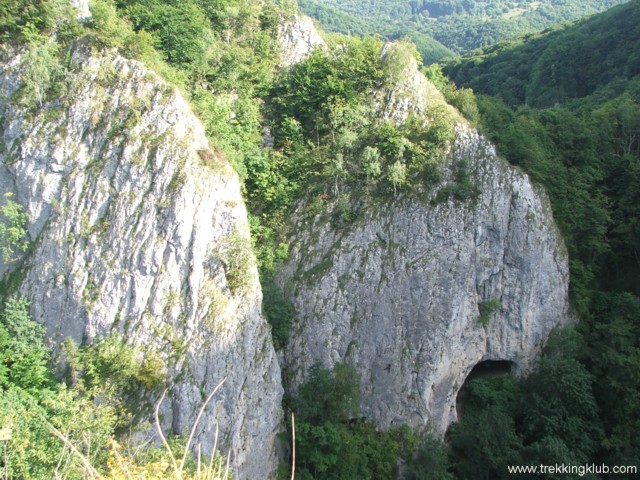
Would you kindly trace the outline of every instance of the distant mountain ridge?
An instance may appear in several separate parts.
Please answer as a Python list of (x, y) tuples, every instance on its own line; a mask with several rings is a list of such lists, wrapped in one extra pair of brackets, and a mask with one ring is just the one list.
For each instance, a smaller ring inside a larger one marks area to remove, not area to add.
[(594, 0), (583, 2), (569, 0), (561, 1), (542, 0), (500, 1), (438, 0), (383, 0), (368, 2), (353, 0), (338, 1), (334, 0), (299, 0), (301, 10), (319, 21), (326, 30), (344, 33), (367, 34), (378, 33), (387, 38), (399, 38), (407, 35), (417, 44), (427, 64), (449, 56), (488, 46), (517, 35), (539, 31), (552, 26), (606, 10), (627, 0)]
[[(201, 479), (201, 458), (222, 471), (225, 454), (234, 478), (400, 478), (408, 480), (509, 480), (509, 465), (640, 465), (640, 94), (634, 43), (638, 0), (601, 15), (619, 22), (595, 29), (594, 18), (500, 45), (491, 52), (517, 54), (483, 79), (500, 94), (513, 93), (513, 104), (451, 84), (437, 64), (423, 69), (415, 45), (403, 39), (386, 43), (380, 36), (326, 35), (289, 0), (91, 0), (90, 19), (71, 7), (87, 0), (8, 0), (0, 8), (0, 423), (14, 434), (0, 472), (13, 478), (83, 478), (99, 469), (106, 478)], [(409, 35), (429, 62), (448, 49), (423, 32), (405, 30), (399, 15), (408, 11), (429, 26), (450, 25), (446, 33), (462, 42), (492, 31), (493, 20), (520, 19), (552, 2), (571, 11), (577, 0), (513, 1), (443, 0), (439, 1), (361, 0), (362, 29), (373, 25), (373, 8), (394, 7), (375, 23), (388, 38)], [(467, 8), (485, 27), (461, 36)], [(459, 61), (470, 69), (490, 65), (488, 54)], [(72, 445), (79, 451), (93, 451), (92, 466), (74, 461)], [(148, 427), (154, 404), (158, 434)], [(616, 0), (587, 0), (587, 5), (621, 3)], [(539, 42), (530, 55), (518, 45)], [(64, 433), (55, 438), (42, 418)], [(543, 110), (520, 104), (539, 100)], [(173, 454), (184, 447), (179, 467)]]
[(624, 82), (640, 74), (640, 1), (634, 0), (603, 13), (561, 28), (504, 42), (448, 64), (443, 71), (457, 84), (472, 88), (475, 92), (499, 96), (510, 105), (525, 104), (536, 107), (547, 107), (570, 100), (584, 97), (615, 80)]

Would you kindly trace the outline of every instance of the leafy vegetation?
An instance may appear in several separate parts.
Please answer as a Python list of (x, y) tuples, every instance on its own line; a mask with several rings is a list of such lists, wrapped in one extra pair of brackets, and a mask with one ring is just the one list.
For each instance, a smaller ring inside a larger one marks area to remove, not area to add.
[[(638, 185), (637, 166), (640, 161), (640, 78), (636, 68), (640, 31), (636, 28), (640, 3), (636, 0), (592, 18), (542, 35), (518, 39), (455, 62), (444, 69), (464, 86), (476, 88), (480, 122), (503, 156), (527, 172), (534, 181), (544, 186), (550, 198), (554, 216), (564, 235), (570, 258), (572, 302), (581, 319), (574, 334), (552, 340), (537, 372), (523, 383), (511, 407), (501, 409), (509, 414), (503, 428), (515, 441), (509, 448), (496, 442), (481, 457), (509, 458), (512, 464), (526, 463), (535, 464), (553, 460), (559, 463), (601, 462), (607, 464), (637, 464), (640, 450), (636, 434), (639, 403), (640, 371), (637, 353), (640, 344), (637, 334), (640, 319), (638, 277)], [(457, 432), (467, 429), (467, 408), (464, 421), (451, 432), (455, 453)], [(453, 465), (474, 454), (470, 444), (463, 449)], [(494, 466), (486, 466), (490, 478), (502, 478)], [(565, 391), (575, 392), (568, 399)], [(467, 472), (467, 478), (478, 478)]]
[(7, 0), (0, 5), (0, 42), (13, 41), (17, 39), (32, 40), (39, 35), (47, 35), (56, 31), (62, 39), (75, 36), (80, 27), (75, 17), (75, 12), (68, 2), (53, 0)]
[(299, 0), (302, 11), (317, 19), (326, 30), (343, 33), (370, 34), (377, 33), (388, 39), (408, 37), (414, 41), (427, 64), (478, 48), (489, 46), (508, 38), (545, 29), (553, 25), (602, 11), (626, 0), (602, 0), (587, 2), (571, 0), (558, 1), (550, 0), (521, 0), (517, 1), (505, 0), (479, 1), (457, 0), (384, 0), (364, 3), (357, 0)]
[(476, 52), (470, 56), (448, 63), (444, 71), (455, 83), (472, 88), (475, 92), (500, 97), (510, 106), (523, 105), (544, 108), (562, 104), (591, 95), (604, 88), (601, 97), (608, 98), (619, 95), (626, 82), (640, 74), (640, 61), (638, 43), (640, 36), (640, 4), (635, 0), (597, 16), (538, 34), (522, 36)]
[[(362, 417), (360, 411), (360, 379), (355, 369), (345, 364), (336, 364), (331, 371), (318, 363), (311, 368), (305, 383), (300, 386), (297, 396), (288, 400), (296, 420), (296, 479), (350, 479), (397, 478), (397, 460), (402, 457), (412, 462), (412, 454), (416, 448), (417, 440), (407, 429), (379, 431)], [(424, 455), (411, 464), (415, 474), (438, 464), (439, 460)], [(290, 478), (289, 466), (281, 465), (279, 478)], [(287, 434), (286, 438), (290, 445), (291, 440)]]
[[(546, 188), (570, 254), (572, 302), (582, 319), (577, 332), (565, 332), (551, 340), (536, 371), (522, 383), (509, 379), (479, 379), (470, 384), (462, 421), (449, 431), (449, 449), (430, 438), (419, 439), (405, 430), (380, 432), (360, 416), (359, 379), (353, 368), (339, 364), (331, 371), (317, 364), (288, 406), (297, 416), (298, 478), (393, 478), (402, 458), (407, 478), (507, 478), (506, 464), (585, 463), (638, 464), (640, 396), (638, 266), (640, 159), (640, 92), (637, 67), (638, 0), (569, 28), (500, 45), (444, 69), (466, 88), (456, 88), (435, 65), (425, 71), (444, 96), (497, 143), (500, 153)], [(294, 313), (274, 278), (289, 250), (285, 240), (291, 212), (300, 198), (311, 213), (326, 215), (336, 229), (356, 222), (362, 205), (405, 193), (422, 191), (439, 182), (438, 158), (453, 135), (450, 118), (435, 108), (428, 128), (412, 116), (401, 127), (376, 118), (370, 92), (393, 85), (416, 52), (410, 43), (402, 42), (381, 57), (382, 38), (331, 37), (329, 51), (317, 51), (296, 66), (278, 71), (275, 30), (292, 9), (276, 3), (233, 0), (94, 0), (90, 24), (79, 25), (66, 2), (50, 0), (9, 0), (0, 6), (0, 40), (26, 43), (29, 72), (18, 98), (26, 108), (39, 108), (55, 95), (65, 75), (65, 58), (72, 41), (83, 35), (93, 48), (113, 47), (128, 57), (141, 59), (184, 91), (199, 115), (216, 150), (225, 153), (243, 179), (265, 296), (264, 308), (277, 348), (285, 347)], [(150, 352), (141, 352), (113, 336), (83, 347), (67, 341), (64, 350), (68, 372), (54, 376), (43, 330), (29, 318), (27, 301), (6, 291), (0, 320), (0, 422), (15, 429), (5, 470), (16, 478), (48, 478), (57, 467), (59, 475), (79, 479), (87, 468), (67, 444), (54, 436), (48, 422), (100, 470), (114, 478), (172, 475), (171, 457), (166, 450), (149, 448), (133, 453), (126, 426), (150, 413), (134, 407), (157, 395), (164, 380), (162, 362)], [(374, 28), (389, 39), (409, 35), (427, 61), (595, 10), (585, 2), (534, 3), (441, 1), (419, 2), (315, 2), (304, 0), (303, 7), (332, 18), (336, 29), (353, 33)], [(8, 197), (0, 213), (0, 246), (5, 264), (27, 249), (24, 212)], [(228, 278), (235, 293), (246, 285), (251, 246), (235, 239), (227, 248)], [(462, 160), (456, 170), (457, 183), (440, 190), (436, 201), (474, 199), (475, 193), (467, 164)], [(480, 304), (480, 321), (484, 324), (500, 304), (492, 300)], [(273, 135), (274, 148), (263, 148), (263, 136)], [(337, 16), (326, 4), (348, 12)], [(476, 99), (469, 86), (484, 94)], [(599, 8), (620, 2), (599, 2)]]
[[(141, 475), (155, 473), (155, 478), (170, 478), (172, 471), (166, 451), (153, 447), (142, 447), (135, 455), (127, 450), (135, 447), (131, 430), (132, 418), (137, 415), (148, 415), (149, 411), (139, 411), (141, 399), (151, 394), (155, 397), (165, 381), (163, 363), (151, 352), (145, 352), (126, 345), (118, 336), (110, 336), (91, 345), (79, 347), (71, 340), (66, 341), (64, 349), (67, 371), (60, 380), (49, 367), (51, 352), (44, 342), (45, 329), (31, 319), (28, 312), (28, 302), (23, 297), (11, 296), (4, 303), (0, 316), (0, 425), (13, 431), (0, 472), (8, 478), (49, 478), (54, 471), (61, 478), (82, 478), (88, 470), (85, 461), (110, 478), (124, 478), (127, 472), (138, 471)], [(126, 470), (116, 459), (126, 457), (129, 464)], [(176, 446), (180, 445), (180, 439), (171, 439)]]
[(261, 285), (263, 294), (263, 308), (265, 316), (272, 327), (272, 337), (275, 349), (281, 349), (286, 346), (295, 315), (295, 310), (293, 306), (275, 282), (272, 276), (263, 276), (263, 280)]
[(372, 97), (372, 91), (393, 84), (405, 71), (411, 58), (418, 54), (412, 45), (400, 43), (390, 48), (381, 56), (382, 42), (374, 37), (360, 39), (341, 38), (341, 47), (329, 54), (318, 51), (283, 74), (275, 84), (271, 94), (270, 112), (273, 117), (275, 146), (290, 163), (281, 170), (294, 196), (302, 189), (318, 194), (325, 200), (343, 200), (347, 190), (360, 189), (365, 195), (395, 194), (401, 189), (411, 190), (419, 187), (434, 169), (445, 145), (453, 138), (452, 120), (435, 106), (428, 129), (419, 118), (413, 118), (400, 126), (378, 119)]
[(8, 263), (16, 259), (18, 252), (27, 250), (29, 243), (25, 238), (27, 235), (26, 229), (27, 217), (19, 204), (11, 200), (12, 194), (5, 194), (5, 204), (0, 209), (0, 252), (3, 263)]
[(492, 315), (498, 311), (502, 308), (502, 304), (499, 300), (494, 298), (479, 303), (479, 307), (480, 315), (478, 321), (486, 328), (488, 325)]

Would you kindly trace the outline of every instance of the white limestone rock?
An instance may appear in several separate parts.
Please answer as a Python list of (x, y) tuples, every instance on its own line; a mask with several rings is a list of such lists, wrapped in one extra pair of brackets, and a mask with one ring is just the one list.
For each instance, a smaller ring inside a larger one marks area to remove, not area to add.
[(319, 34), (310, 17), (303, 15), (295, 15), (292, 20), (283, 23), (278, 30), (278, 39), (280, 46), (281, 54), (280, 65), (283, 67), (289, 67), (301, 61), (305, 58), (316, 48), (326, 49), (326, 43)]
[[(284, 357), (293, 392), (303, 380), (310, 366), (319, 361), (330, 367), (340, 361), (354, 366), (362, 375), (362, 414), (382, 428), (407, 424), (443, 434), (456, 417), (456, 395), (472, 368), (484, 359), (512, 361), (518, 374), (530, 370), (553, 327), (570, 322), (568, 298), (569, 273), (567, 252), (556, 226), (545, 193), (536, 190), (527, 176), (497, 157), (493, 146), (469, 126), (413, 65), (408, 66), (405, 79), (393, 88), (374, 93), (382, 117), (400, 124), (412, 112), (423, 117), (427, 126), (434, 112), (444, 112), (456, 122), (456, 138), (443, 159), (444, 180), (440, 186), (422, 196), (401, 194), (387, 204), (363, 206), (354, 225), (336, 230), (328, 219), (332, 212), (310, 217), (301, 205), (293, 221), (290, 257), (279, 278), (299, 313)], [(478, 195), (476, 199), (437, 201), (437, 190), (453, 182), (461, 161), (466, 162)], [(480, 305), (491, 300), (501, 305), (484, 326), (480, 323)]]
[(76, 8), (78, 14), (77, 18), (81, 21), (88, 21), (91, 17), (91, 13), (89, 4), (89, 0), (71, 0), (70, 2), (72, 6)]
[[(0, 65), (0, 114), (3, 118), (2, 140), (4, 147), (0, 156), (0, 194), (11, 191), (30, 216), (29, 233), (35, 247), (25, 262), (26, 273), (19, 291), (30, 300), (33, 318), (46, 326), (54, 349), (68, 336), (81, 343), (117, 331), (129, 342), (156, 351), (165, 360), (170, 390), (162, 412), (168, 426), (181, 433), (189, 429), (205, 397), (225, 377), (226, 381), (204, 418), (197, 440), (203, 442), (203, 451), (210, 451), (216, 423), (220, 426), (220, 448), (232, 452), (234, 475), (242, 479), (266, 478), (277, 466), (275, 443), (282, 419), (280, 370), (271, 341), (270, 330), (261, 313), (261, 292), (254, 259), (249, 247), (248, 221), (238, 178), (220, 152), (212, 151), (202, 126), (183, 97), (140, 63), (110, 53), (91, 55), (81, 44), (74, 50), (62, 95), (30, 110), (10, 100), (22, 81), (21, 55), (9, 55)], [(1, 276), (16, 265), (0, 265)]]

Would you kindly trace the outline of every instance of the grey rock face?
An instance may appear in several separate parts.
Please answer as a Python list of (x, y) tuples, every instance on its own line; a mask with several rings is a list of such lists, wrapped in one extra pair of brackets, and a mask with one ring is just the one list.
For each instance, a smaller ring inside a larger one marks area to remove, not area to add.
[(77, 9), (78, 13), (78, 19), (83, 21), (91, 18), (91, 13), (88, 0), (71, 0), (71, 4)]
[[(383, 428), (407, 423), (418, 428), (429, 428), (441, 435), (456, 418), (456, 395), (472, 368), (483, 360), (506, 360), (514, 363), (517, 372), (526, 372), (535, 361), (552, 328), (569, 321), (568, 292), (569, 271), (567, 255), (544, 194), (536, 191), (527, 177), (498, 158), (493, 147), (480, 135), (461, 121), (456, 126), (457, 140), (451, 145), (443, 164), (444, 185), (453, 183), (461, 162), (466, 163), (478, 194), (476, 199), (437, 201), (437, 187), (423, 197), (403, 195), (384, 205), (365, 205), (354, 224), (341, 230), (333, 229), (326, 215), (306, 216), (301, 209), (294, 222), (290, 259), (279, 277), (298, 311), (298, 320), (286, 352), (285, 363), (291, 374), (292, 389), (298, 388), (310, 366), (318, 360), (329, 367), (340, 361), (354, 366), (362, 375), (362, 411), (367, 418)], [(411, 110), (422, 115), (443, 100), (425, 78), (377, 96), (384, 117), (401, 123)], [(496, 309), (484, 326), (480, 321), (480, 306), (493, 304)], [(431, 86), (427, 92), (420, 84)], [(448, 115), (461, 118), (451, 110)]]
[[(400, 125), (406, 121), (410, 113), (429, 120), (439, 113), (435, 107), (445, 110), (460, 121), (464, 120), (453, 108), (447, 105), (442, 95), (437, 89), (420, 71), (415, 58), (409, 57), (405, 66), (393, 85), (385, 89), (380, 89), (374, 92), (374, 98), (380, 117)], [(388, 55), (393, 53), (393, 49), (401, 48), (397, 43), (386, 43), (381, 53), (382, 61)]]
[[(271, 341), (270, 330), (261, 314), (261, 291), (249, 241), (248, 224), (238, 178), (221, 154), (211, 150), (201, 125), (182, 96), (139, 63), (110, 54), (93, 56), (79, 46), (71, 57), (71, 70), (63, 83), (64, 95), (29, 109), (9, 100), (23, 81), (20, 54), (0, 65), (0, 115), (4, 116), (2, 136), (4, 148), (0, 158), (0, 195), (10, 190), (30, 215), (29, 233), (35, 247), (26, 262), (26, 274), (19, 291), (30, 299), (32, 316), (47, 327), (53, 347), (69, 336), (81, 343), (117, 330), (129, 341), (158, 353), (164, 360), (171, 388), (162, 414), (176, 432), (189, 429), (205, 397), (225, 377), (226, 381), (204, 418), (198, 438), (207, 452), (211, 447), (217, 422), (223, 451), (231, 450), (237, 477), (253, 479), (265, 478), (276, 468), (275, 437), (282, 420), (280, 371)], [(13, 266), (2, 265), (0, 276)]]
[(280, 66), (288, 67), (297, 63), (304, 59), (312, 52), (314, 48), (325, 48), (326, 44), (316, 29), (311, 18), (303, 15), (296, 15), (293, 20), (286, 22), (279, 27), (278, 36), (281, 52)]

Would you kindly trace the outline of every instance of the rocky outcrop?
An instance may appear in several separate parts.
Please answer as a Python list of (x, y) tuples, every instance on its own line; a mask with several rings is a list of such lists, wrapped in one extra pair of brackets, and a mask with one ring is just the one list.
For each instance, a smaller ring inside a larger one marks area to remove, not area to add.
[(316, 48), (326, 48), (326, 43), (319, 34), (312, 21), (309, 17), (302, 15), (296, 15), (289, 21), (285, 22), (279, 27), (278, 34), (278, 38), (281, 52), (280, 65), (284, 67), (289, 67), (301, 61), (305, 58)]
[(90, 19), (91, 13), (88, 0), (71, 0), (70, 2), (73, 7), (76, 8), (78, 15), (78, 19), (82, 21)]
[[(220, 448), (231, 451), (237, 478), (265, 478), (276, 466), (274, 439), (282, 420), (280, 371), (271, 342), (270, 330), (261, 314), (261, 292), (250, 246), (246, 213), (237, 176), (221, 154), (211, 149), (201, 125), (182, 96), (139, 63), (108, 53), (96, 56), (80, 45), (72, 52), (69, 70), (55, 88), (64, 93), (42, 103), (19, 101), (26, 73), (19, 55), (8, 55), (0, 68), (0, 113), (3, 123), (0, 162), (0, 194), (11, 191), (30, 215), (29, 232), (34, 247), (24, 262), (24, 278), (19, 291), (30, 299), (33, 318), (46, 326), (53, 347), (68, 337), (84, 343), (114, 331), (163, 358), (170, 388), (163, 412), (167, 425), (180, 432), (189, 429), (206, 395), (225, 377), (226, 381), (206, 414), (198, 438), (206, 452), (211, 448), (216, 424), (220, 425)], [(4, 264), (1, 274), (12, 268)]]
[[(354, 225), (336, 230), (327, 219), (331, 212), (312, 216), (302, 206), (295, 217), (288, 264), (284, 266), (280, 279), (299, 313), (286, 354), (286, 365), (294, 391), (312, 364), (318, 361), (330, 366), (343, 361), (357, 368), (362, 377), (362, 414), (383, 428), (407, 423), (418, 428), (429, 428), (441, 435), (456, 418), (456, 396), (468, 373), (482, 360), (503, 360), (512, 362), (517, 372), (525, 372), (533, 365), (552, 328), (568, 321), (568, 258), (544, 194), (535, 190), (527, 176), (497, 157), (493, 146), (460, 119), (456, 127), (456, 137), (442, 163), (443, 180), (438, 188), (418, 194), (400, 194), (390, 203), (362, 205)], [(411, 110), (428, 118), (431, 105), (447, 109), (449, 118), (461, 118), (450, 106), (444, 107), (439, 94), (423, 76), (416, 82), (376, 95), (385, 118), (402, 122)], [(462, 169), (471, 179), (466, 198), (442, 195), (459, 181)], [(416, 70), (407, 72), (407, 77), (418, 75)]]
[(397, 71), (392, 75), (391, 83), (373, 92), (373, 97), (379, 117), (397, 124), (403, 124), (411, 114), (424, 119), (426, 125), (436, 117), (445, 114), (457, 123), (465, 123), (464, 118), (454, 108), (447, 104), (442, 94), (420, 71), (416, 60), (407, 49), (405, 45), (390, 42), (385, 44), (381, 53), (381, 62), (384, 64), (388, 62), (395, 63)]

